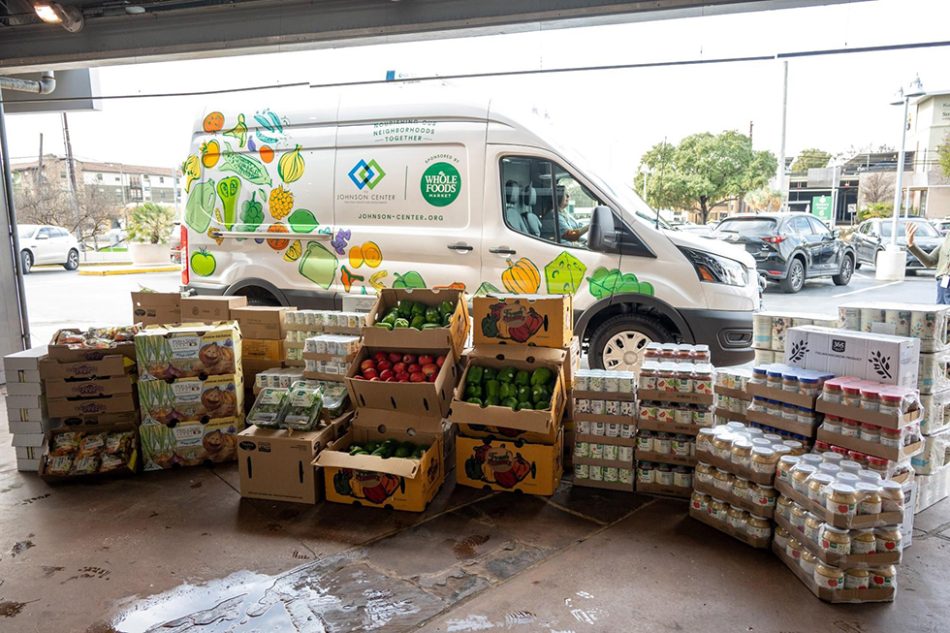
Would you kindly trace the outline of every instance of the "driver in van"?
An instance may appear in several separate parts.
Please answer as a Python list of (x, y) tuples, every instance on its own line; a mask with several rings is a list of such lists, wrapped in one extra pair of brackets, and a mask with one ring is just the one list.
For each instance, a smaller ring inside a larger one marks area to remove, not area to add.
[(572, 214), (569, 207), (570, 196), (563, 185), (558, 185), (555, 190), (557, 203), (558, 222), (561, 229), (561, 243), (576, 244), (589, 230), (589, 225), (585, 226)]

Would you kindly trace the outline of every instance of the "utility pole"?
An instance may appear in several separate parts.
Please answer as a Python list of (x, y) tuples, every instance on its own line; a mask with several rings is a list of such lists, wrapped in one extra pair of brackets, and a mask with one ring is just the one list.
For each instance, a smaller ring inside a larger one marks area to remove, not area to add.
[(781, 121), (781, 135), (777, 171), (776, 175), (777, 181), (777, 187), (780, 193), (780, 210), (785, 210), (786, 206), (786, 195), (784, 179), (785, 170), (786, 133), (787, 111), (788, 75), (788, 60), (783, 61), (783, 81), (782, 98)]
[(64, 143), (65, 145), (69, 179), (74, 199), (77, 194), (77, 183), (73, 156), (69, 131), (67, 113), (63, 112), (62, 116), (64, 139)]

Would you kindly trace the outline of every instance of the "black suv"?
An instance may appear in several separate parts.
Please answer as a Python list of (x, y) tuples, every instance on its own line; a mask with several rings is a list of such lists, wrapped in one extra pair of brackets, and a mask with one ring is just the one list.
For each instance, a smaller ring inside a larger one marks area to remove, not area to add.
[(719, 223), (708, 237), (743, 246), (755, 259), (759, 273), (768, 280), (778, 282), (785, 293), (796, 293), (802, 289), (806, 279), (830, 276), (836, 285), (843, 286), (850, 282), (855, 266), (856, 259), (854, 249), (816, 217), (802, 213), (740, 215), (729, 217)]

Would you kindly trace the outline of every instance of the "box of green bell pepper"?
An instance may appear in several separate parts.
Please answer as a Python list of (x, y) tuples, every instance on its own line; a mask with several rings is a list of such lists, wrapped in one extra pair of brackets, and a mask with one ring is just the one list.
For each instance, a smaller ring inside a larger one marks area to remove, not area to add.
[(457, 358), (462, 354), (469, 332), (468, 299), (463, 290), (450, 288), (431, 289), (421, 288), (387, 288), (380, 290), (373, 308), (367, 315), (362, 332), (365, 344), (377, 347), (404, 346), (430, 350), (452, 348)]
[(475, 431), (479, 437), (506, 437), (544, 443), (554, 442), (560, 429), (567, 398), (562, 370), (567, 356), (565, 350), (536, 347), (502, 345), (504, 346), (477, 346), (463, 356), (464, 366), (447, 419), (460, 425), (460, 432), (466, 435), (466, 428)]

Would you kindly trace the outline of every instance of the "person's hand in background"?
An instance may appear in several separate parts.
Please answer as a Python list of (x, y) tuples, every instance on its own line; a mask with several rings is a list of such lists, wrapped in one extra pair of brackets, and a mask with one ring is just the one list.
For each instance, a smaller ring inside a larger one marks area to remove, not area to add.
[(906, 238), (908, 247), (913, 247), (914, 243), (915, 235), (918, 228), (916, 222), (908, 222), (906, 229)]

